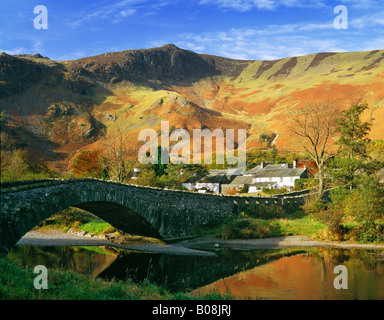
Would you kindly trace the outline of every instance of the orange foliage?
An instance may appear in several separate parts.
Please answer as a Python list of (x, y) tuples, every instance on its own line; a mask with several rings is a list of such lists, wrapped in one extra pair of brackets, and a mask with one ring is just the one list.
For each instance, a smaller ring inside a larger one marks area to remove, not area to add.
[(101, 152), (99, 151), (83, 151), (75, 158), (74, 163), (73, 171), (75, 175), (82, 177), (100, 177), (102, 169), (101, 156), (100, 158)]
[(229, 189), (225, 191), (225, 194), (232, 195), (234, 195), (238, 193), (238, 190), (234, 189)]

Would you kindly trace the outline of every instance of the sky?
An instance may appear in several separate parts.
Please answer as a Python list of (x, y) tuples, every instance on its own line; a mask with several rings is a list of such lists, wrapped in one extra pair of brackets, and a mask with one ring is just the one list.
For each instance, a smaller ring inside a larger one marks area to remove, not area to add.
[[(158, 47), (171, 43), (183, 49), (235, 59), (250, 60), (272, 60), (321, 52), (346, 52), (384, 49), (384, 0), (202, 0), (70, 0), (0, 0), (0, 52), (11, 54), (33, 54), (37, 53), (55, 60), (70, 60), (110, 52)], [(44, 21), (40, 19), (42, 11), (37, 10), (34, 14), (35, 6), (43, 5), (47, 10), (47, 28), (36, 28), (36, 20), (39, 25)], [(343, 10), (334, 10), (341, 5)]]

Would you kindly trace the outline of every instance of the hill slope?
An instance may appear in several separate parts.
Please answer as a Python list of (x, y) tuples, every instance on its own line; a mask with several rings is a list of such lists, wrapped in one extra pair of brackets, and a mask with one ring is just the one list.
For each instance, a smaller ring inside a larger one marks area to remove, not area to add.
[(364, 117), (373, 122), (371, 138), (384, 138), (384, 50), (348, 53), (322, 53), (270, 61), (242, 61), (196, 53), (178, 48), (173, 45), (143, 50), (130, 50), (69, 61), (53, 61), (38, 55), (27, 55), (11, 56), (4, 53), (0, 54), (0, 109), (7, 114), (7, 130), (17, 137), (19, 142), (31, 149), (37, 158), (43, 156), (57, 169), (66, 170), (70, 164), (70, 160), (79, 150), (100, 148), (99, 140), (104, 133), (119, 127), (129, 136), (132, 157), (137, 157), (138, 144), (137, 137), (141, 129), (150, 128), (160, 131), (161, 120), (168, 120), (171, 127), (191, 130), (201, 128), (248, 129), (248, 149), (260, 146), (259, 134), (273, 132), (278, 135), (274, 145), (281, 149), (292, 149), (292, 139), (286, 127), (286, 112), (300, 104), (332, 99), (342, 110), (356, 103), (366, 101), (371, 107)]

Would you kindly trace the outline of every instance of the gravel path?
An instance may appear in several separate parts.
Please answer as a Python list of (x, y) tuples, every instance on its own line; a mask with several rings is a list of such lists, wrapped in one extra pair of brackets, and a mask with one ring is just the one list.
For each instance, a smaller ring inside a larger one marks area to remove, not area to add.
[(233, 240), (225, 241), (211, 237), (199, 238), (178, 244), (179, 245), (194, 248), (198, 248), (201, 250), (212, 248), (230, 248), (236, 250), (268, 249), (273, 249), (297, 247), (328, 247), (352, 249), (365, 249), (384, 250), (384, 245), (364, 244), (346, 243), (326, 241), (317, 241), (305, 236), (284, 236), (282, 237), (266, 238), (262, 239), (240, 240)]
[(30, 231), (16, 244), (21, 245), (52, 246), (110, 246), (125, 249), (168, 254), (185, 255), (215, 255), (215, 252), (204, 251), (213, 249), (228, 248), (238, 250), (267, 249), (273, 249), (297, 247), (330, 247), (352, 249), (352, 248), (384, 250), (384, 245), (363, 244), (359, 244), (319, 241), (315, 241), (308, 237), (298, 236), (279, 237), (271, 238), (247, 240), (233, 240), (225, 241), (212, 237), (202, 237), (169, 245), (165, 245), (149, 243), (141, 243), (119, 244), (98, 238), (89, 238), (67, 233), (63, 233), (58, 230), (49, 230), (44, 232), (36, 231)]

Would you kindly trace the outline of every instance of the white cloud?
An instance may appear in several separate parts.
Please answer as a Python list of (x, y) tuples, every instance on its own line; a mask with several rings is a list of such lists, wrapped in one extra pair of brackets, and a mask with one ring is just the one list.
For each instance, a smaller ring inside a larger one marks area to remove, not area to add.
[(384, 12), (383, 10), (379, 10), (372, 13), (360, 15), (354, 18), (349, 20), (349, 25), (351, 28), (360, 29), (360, 30), (369, 28), (376, 27), (382, 28), (384, 25)]
[(10, 55), (29, 54), (33, 54), (38, 53), (42, 54), (45, 53), (45, 50), (43, 46), (43, 42), (38, 40), (33, 43), (31, 47), (27, 48), (23, 47), (17, 47), (10, 49), (1, 49), (0, 47), (0, 52), (5, 52)]
[(231, 9), (236, 11), (243, 12), (249, 11), (253, 9), (268, 10), (273, 10), (281, 6), (290, 7), (302, 7), (315, 8), (324, 7), (326, 2), (325, 0), (200, 0), (199, 4), (204, 5), (209, 4), (216, 5), (218, 8), (226, 10)]
[(356, 9), (365, 9), (378, 8), (382, 8), (382, 1), (380, 0), (338, 0), (343, 4), (344, 4), (348, 7), (352, 7)]
[(105, 19), (109, 19), (111, 23), (118, 23), (136, 14), (140, 11), (143, 14), (149, 14), (154, 12), (160, 8), (164, 6), (169, 5), (173, 3), (168, 0), (161, 0), (157, 1), (147, 0), (125, 0), (117, 2), (110, 4), (104, 4), (96, 5), (95, 8), (91, 12), (83, 13), (74, 17), (69, 20), (67, 20), (67, 24), (73, 28), (77, 28), (87, 22), (95, 20)]
[(29, 53), (27, 49), (23, 47), (16, 47), (18, 48), (8, 49), (4, 49), (0, 48), (0, 52), (5, 52), (10, 55), (26, 54)]
[(156, 41), (157, 45), (173, 42), (180, 47), (202, 53), (208, 53), (229, 58), (245, 60), (273, 60), (288, 57), (305, 55), (320, 52), (342, 52), (349, 51), (351, 43), (343, 38), (341, 39), (329, 37), (329, 33), (333, 28), (333, 23), (325, 24), (319, 24), (312, 23), (308, 24), (271, 25), (262, 29), (250, 28), (233, 28), (227, 31), (210, 32), (202, 33), (184, 33), (179, 35), (177, 39), (166, 39), (169, 41)]

